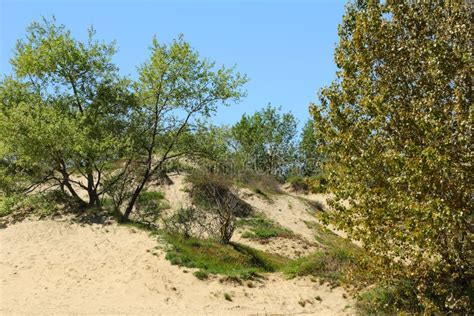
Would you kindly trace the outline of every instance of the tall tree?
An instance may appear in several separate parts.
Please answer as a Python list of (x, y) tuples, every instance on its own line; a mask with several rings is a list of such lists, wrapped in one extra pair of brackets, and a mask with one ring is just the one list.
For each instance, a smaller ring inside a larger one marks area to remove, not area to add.
[(301, 139), (299, 145), (299, 158), (301, 165), (303, 175), (308, 176), (314, 175), (315, 173), (319, 171), (322, 160), (320, 155), (318, 152), (318, 140), (316, 136), (316, 128), (314, 120), (310, 119), (305, 124), (302, 131), (301, 135)]
[(265, 172), (271, 174), (284, 177), (289, 170), (291, 164), (296, 161), (296, 145), (297, 121), (293, 114), (289, 113), (281, 113), (281, 108), (276, 108), (270, 105), (250, 116), (245, 114), (241, 118), (232, 128), (232, 133), (236, 155), (243, 165), (242, 167)]
[(231, 68), (220, 67), (216, 70), (215, 63), (203, 58), (180, 36), (169, 45), (160, 44), (156, 38), (152, 42), (150, 58), (139, 69), (139, 78), (134, 87), (140, 104), (132, 112), (132, 122), (134, 133), (134, 164), (140, 166), (139, 174), (135, 177), (133, 189), (122, 217), (127, 220), (141, 192), (151, 177), (162, 169), (166, 161), (189, 153), (185, 146), (177, 146), (186, 135), (191, 125), (196, 123), (196, 119), (211, 116), (217, 109), (218, 105), (238, 101), (244, 94), (242, 87), (248, 79)]
[[(465, 312), (472, 308), (473, 260), (473, 198), (472, 134), (473, 24), (473, 9), (467, 0), (451, 1), (358, 1), (349, 5), (339, 28), (340, 41), (335, 54), (335, 60), (338, 67), (337, 80), (321, 91), (321, 104), (312, 107), (320, 138), (325, 142), (321, 149), (327, 160), (326, 168), (330, 174), (330, 190), (336, 194), (336, 219), (354, 238), (362, 240), (369, 250), (386, 260), (386, 276), (404, 277), (412, 279), (421, 302), (426, 309)], [(350, 207), (345, 206), (344, 201), (350, 201)]]
[[(6, 149), (2, 158), (4, 168), (23, 170), (35, 184), (52, 179), (79, 201), (93, 205), (98, 205), (100, 195), (104, 194), (106, 188), (101, 187), (103, 169), (110, 163), (120, 157), (121, 149), (126, 142), (125, 136), (130, 106), (133, 102), (129, 89), (129, 82), (118, 75), (118, 68), (110, 61), (116, 49), (114, 44), (105, 44), (94, 40), (94, 32), (91, 28), (86, 44), (75, 40), (63, 25), (56, 25), (55, 19), (32, 23), (28, 28), (27, 37), (17, 42), (15, 53), (11, 61), (14, 72), (13, 76), (4, 78), (0, 84), (1, 110), (0, 138)], [(82, 201), (77, 191), (79, 187), (88, 193), (88, 201)]]

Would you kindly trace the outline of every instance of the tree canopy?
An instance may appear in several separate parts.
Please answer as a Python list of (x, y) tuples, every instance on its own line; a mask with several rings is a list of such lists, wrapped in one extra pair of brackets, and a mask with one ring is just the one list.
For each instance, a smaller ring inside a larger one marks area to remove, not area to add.
[(321, 91), (320, 104), (312, 107), (322, 154), (327, 158), (325, 166), (330, 175), (330, 192), (335, 192), (336, 221), (353, 237), (362, 241), (371, 252), (383, 258), (385, 276), (412, 278), (420, 301), (427, 310), (466, 311), (473, 302), (468, 289), (473, 280), (472, 181), (472, 74), (473, 70), (472, 47), (472, 9), (467, 1), (421, 1), (411, 3), (407, 1), (358, 1), (348, 6), (339, 30), (340, 41), (335, 53), (335, 60), (338, 67), (337, 78), (332, 84)]

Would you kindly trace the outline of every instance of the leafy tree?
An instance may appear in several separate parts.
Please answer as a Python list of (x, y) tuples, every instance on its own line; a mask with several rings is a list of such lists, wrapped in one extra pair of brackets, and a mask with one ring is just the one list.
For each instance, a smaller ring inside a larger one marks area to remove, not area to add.
[(119, 157), (123, 146), (126, 142), (127, 118), (130, 106), (133, 102), (129, 89), (129, 81), (119, 77), (117, 67), (110, 62), (115, 50), (115, 45), (100, 43), (94, 39), (94, 32), (91, 28), (86, 44), (75, 40), (63, 25), (56, 25), (54, 19), (31, 23), (26, 39), (19, 40), (11, 62), (14, 70), (13, 76), (4, 78), (0, 85), (0, 121), (0, 138), (5, 149), (1, 156), (3, 174), (14, 172), (23, 175), (24, 185), (16, 189), (24, 189), (29, 184), (39, 184), (49, 181), (55, 181), (62, 189), (67, 191), (80, 202), (84, 203), (77, 192), (78, 188), (88, 191), (88, 205), (98, 205), (100, 195), (105, 193), (107, 188), (101, 187), (104, 168)]
[(297, 119), (290, 113), (281, 114), (281, 109), (269, 106), (256, 113), (251, 116), (244, 114), (239, 122), (232, 127), (232, 134), (234, 141), (236, 160), (241, 162), (243, 169), (248, 168), (279, 176), (286, 176), (291, 164), (295, 162), (296, 156), (296, 147)]
[(167, 161), (189, 154), (189, 150), (184, 146), (177, 146), (186, 136), (188, 130), (198, 118), (208, 118), (215, 112), (219, 104), (239, 100), (244, 94), (242, 87), (248, 79), (236, 72), (233, 68), (222, 67), (215, 70), (215, 63), (202, 58), (181, 36), (170, 45), (160, 44), (156, 38), (152, 42), (150, 58), (139, 69), (139, 78), (134, 87), (138, 100), (138, 106), (133, 110), (131, 119), (134, 138), (133, 150), (134, 154), (132, 158), (133, 165), (138, 166), (138, 173), (135, 173), (134, 185), (122, 219), (127, 220), (132, 211), (140, 193), (153, 175), (159, 172)]
[(472, 169), (472, 77), (474, 63), (472, 57), (473, 11), (467, 1), (384, 1), (358, 1), (349, 5), (339, 28), (340, 41), (335, 54), (335, 60), (339, 69), (336, 80), (321, 92), (321, 104), (312, 107), (319, 138), (325, 140), (320, 149), (327, 158), (326, 168), (330, 174), (330, 191), (335, 193), (336, 221), (355, 238), (362, 240), (370, 251), (383, 259), (384, 277), (414, 278), (418, 297), (428, 312), (436, 310), (466, 312), (472, 307), (473, 262), (472, 199), (473, 178)]
[(321, 162), (320, 156), (317, 151), (318, 147), (318, 141), (316, 137), (316, 133), (315, 124), (313, 120), (308, 120), (304, 126), (301, 135), (301, 140), (299, 144), (299, 159), (301, 162), (302, 174), (306, 176), (310, 176), (315, 174), (318, 171), (320, 162)]

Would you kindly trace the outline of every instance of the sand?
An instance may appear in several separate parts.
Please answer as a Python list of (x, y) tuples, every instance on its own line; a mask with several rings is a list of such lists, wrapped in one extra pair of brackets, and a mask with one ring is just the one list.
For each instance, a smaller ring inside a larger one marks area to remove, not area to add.
[[(66, 217), (53, 220), (28, 220), (0, 229), (0, 314), (77, 314), (190, 315), (349, 315), (354, 313), (353, 302), (342, 288), (331, 288), (308, 277), (288, 280), (279, 274), (268, 274), (262, 282), (252, 281), (252, 287), (226, 282), (222, 283), (217, 276), (205, 281), (199, 280), (191, 274), (194, 270), (171, 265), (162, 250), (164, 243), (142, 231), (113, 223), (108, 225), (94, 224), (79, 224)], [(318, 249), (313, 232), (305, 222), (317, 221), (314, 213), (299, 195), (290, 193), (273, 196), (271, 201), (243, 189), (239, 193), (254, 209), (298, 234), (298, 238), (270, 238), (263, 243), (257, 240), (242, 238), (238, 230), (234, 235), (233, 240), (259, 249), (293, 258), (308, 254)], [(166, 213), (191, 205), (183, 175), (171, 175), (173, 185), (152, 186), (148, 189), (163, 191), (171, 208)], [(324, 205), (327, 197), (323, 195), (305, 196)], [(231, 294), (232, 302), (224, 299), (224, 293)]]
[[(331, 289), (307, 278), (288, 280), (277, 274), (270, 274), (262, 284), (254, 283), (254, 288), (228, 283), (220, 283), (217, 277), (207, 281), (201, 281), (194, 277), (191, 270), (173, 266), (165, 259), (162, 251), (155, 248), (160, 243), (143, 232), (115, 224), (107, 225), (82, 225), (65, 220), (24, 221), (0, 230), (0, 314), (126, 314), (145, 315), (149, 314), (168, 315), (273, 315), (307, 314), (314, 315), (350, 315), (354, 311), (346, 306), (354, 304), (351, 300), (343, 297), (345, 293), (342, 288)], [(224, 292), (232, 295), (232, 302), (224, 300)], [(317, 295), (323, 300), (318, 302)]]

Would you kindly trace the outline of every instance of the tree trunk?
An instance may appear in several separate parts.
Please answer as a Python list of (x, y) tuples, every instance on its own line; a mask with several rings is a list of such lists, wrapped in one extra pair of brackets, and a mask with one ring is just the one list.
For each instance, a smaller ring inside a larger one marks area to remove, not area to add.
[(128, 221), (129, 217), (138, 198), (143, 188), (148, 180), (150, 174), (149, 170), (147, 170), (141, 182), (137, 187), (134, 192), (130, 200), (124, 213), (121, 217), (120, 222), (124, 222)]

